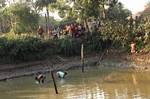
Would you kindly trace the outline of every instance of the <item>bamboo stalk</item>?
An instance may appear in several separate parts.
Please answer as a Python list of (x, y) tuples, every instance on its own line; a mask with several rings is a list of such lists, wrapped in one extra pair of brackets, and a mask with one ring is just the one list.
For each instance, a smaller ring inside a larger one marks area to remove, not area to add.
[(56, 94), (58, 94), (57, 86), (55, 80), (54, 76), (52, 71), (51, 70), (51, 74), (54, 86)]
[(81, 62), (82, 68), (82, 72), (84, 72), (84, 45), (82, 43), (81, 48)]

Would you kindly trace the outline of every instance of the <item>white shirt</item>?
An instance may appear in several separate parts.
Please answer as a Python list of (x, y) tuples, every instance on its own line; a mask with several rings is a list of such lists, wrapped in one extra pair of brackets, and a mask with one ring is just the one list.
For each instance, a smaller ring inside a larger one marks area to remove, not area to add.
[(60, 71), (59, 70), (56, 74), (60, 77), (63, 78), (65, 74), (64, 72)]

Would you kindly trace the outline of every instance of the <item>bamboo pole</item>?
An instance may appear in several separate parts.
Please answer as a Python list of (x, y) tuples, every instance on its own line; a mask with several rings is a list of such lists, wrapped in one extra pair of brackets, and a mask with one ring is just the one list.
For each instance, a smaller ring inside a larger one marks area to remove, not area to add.
[(51, 74), (54, 86), (56, 94), (58, 94), (57, 86), (55, 80), (53, 73), (53, 71), (51, 71)]
[(48, 21), (46, 13), (45, 16), (45, 22), (46, 22), (45, 27), (45, 31), (47, 34), (48, 30)]
[(82, 42), (81, 49), (81, 62), (82, 68), (82, 72), (84, 72), (84, 46)]

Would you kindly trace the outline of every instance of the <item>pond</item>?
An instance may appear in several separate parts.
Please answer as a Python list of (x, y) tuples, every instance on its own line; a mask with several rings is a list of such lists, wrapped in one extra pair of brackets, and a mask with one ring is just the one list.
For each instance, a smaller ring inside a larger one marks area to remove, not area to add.
[(64, 79), (60, 79), (56, 78), (57, 87), (58, 87), (59, 94), (56, 95), (55, 92), (52, 80), (50, 74), (46, 74), (47, 78), (45, 83), (43, 84), (36, 84), (34, 78), (34, 76), (29, 76), (18, 78), (12, 79), (2, 82), (0, 82), (0, 99), (150, 99), (150, 76), (149, 78), (150, 73), (146, 72), (136, 72), (131, 70), (123, 69), (103, 68), (95, 67), (93, 68), (89, 67), (91, 68), (86, 68), (86, 69), (85, 73), (82, 73), (80, 69), (70, 70), (68, 72), (68, 76)]

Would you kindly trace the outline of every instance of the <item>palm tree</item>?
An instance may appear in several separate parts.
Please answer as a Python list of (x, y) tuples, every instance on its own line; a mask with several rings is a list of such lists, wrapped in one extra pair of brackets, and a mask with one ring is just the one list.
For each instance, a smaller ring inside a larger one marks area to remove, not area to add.
[(4, 27), (3, 21), (4, 23), (4, 20), (3, 17), (4, 19), (3, 12), (6, 5), (5, 2), (7, 1), (3, 0), (0, 0), (0, 32), (3, 32), (4, 28), (3, 25)]
[(46, 13), (47, 13), (45, 18), (46, 18), (48, 24), (49, 22), (49, 12), (48, 8), (49, 4), (54, 3), (57, 1), (55, 0), (36, 0), (35, 5), (36, 6), (38, 10), (44, 10), (42, 9), (46, 8)]

